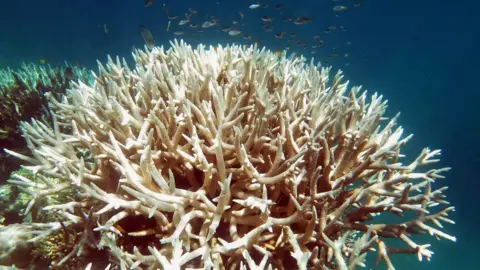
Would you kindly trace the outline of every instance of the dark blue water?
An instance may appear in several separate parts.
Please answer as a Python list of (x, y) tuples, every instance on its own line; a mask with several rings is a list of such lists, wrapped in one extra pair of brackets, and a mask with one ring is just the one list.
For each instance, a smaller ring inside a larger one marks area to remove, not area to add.
[[(140, 48), (145, 45), (138, 28), (143, 25), (151, 31), (157, 45), (167, 45), (172, 38), (182, 38), (193, 44), (257, 43), (272, 50), (284, 50), (290, 43), (290, 52), (300, 53), (343, 69), (347, 77), (355, 84), (361, 84), (371, 92), (381, 92), (389, 101), (389, 115), (402, 111), (400, 122), (407, 132), (416, 134), (404, 151), (405, 155), (414, 156), (425, 146), (443, 149), (441, 165), (454, 167), (441, 182), (451, 188), (446, 192), (450, 202), (456, 206), (456, 226), (447, 226), (446, 230), (459, 238), (456, 244), (443, 240), (429, 239), (435, 253), (431, 262), (418, 263), (415, 256), (393, 256), (398, 269), (480, 269), (475, 263), (479, 244), (480, 152), (480, 115), (478, 107), (480, 100), (479, 78), (480, 70), (480, 29), (477, 19), (480, 3), (471, 1), (410, 1), (364, 0), (361, 7), (354, 7), (355, 0), (345, 0), (335, 3), (330, 0), (306, 0), (284, 1), (285, 7), (279, 10), (274, 7), (279, 1), (262, 1), (269, 8), (247, 9), (256, 1), (230, 0), (153, 1), (152, 5), (145, 9), (143, 0), (95, 0), (68, 1), (62, 0), (34, 1), (0, 0), (0, 67), (18, 67), (22, 61), (39, 63), (40, 58), (53, 65), (66, 61), (96, 69), (95, 59), (105, 61), (107, 54), (124, 56), (129, 60), (132, 47)], [(192, 23), (200, 24), (213, 18), (219, 20), (220, 25), (201, 32), (194, 28), (177, 26), (178, 21), (183, 18), (189, 7), (199, 12), (191, 17)], [(235, 20), (239, 21), (238, 28), (242, 34), (232, 37), (219, 28), (231, 24)], [(313, 22), (302, 25), (284, 21), (284, 17), (308, 17)], [(180, 17), (172, 21), (170, 31), (166, 31), (168, 19), (163, 7), (164, 2), (168, 7), (169, 13)], [(271, 17), (272, 33), (262, 27), (262, 15)], [(335, 14), (331, 7), (337, 4), (347, 5), (348, 9)], [(284, 39), (278, 39), (274, 35), (286, 31)], [(321, 40), (325, 43), (322, 47), (311, 48)], [(184, 31), (182, 36), (173, 35), (174, 31)], [(297, 33), (292, 41), (288, 41), (292, 32)], [(382, 263), (378, 268), (374, 264), (369, 268), (383, 269)], [(244, 35), (252, 35), (250, 40), (243, 39)], [(104, 23), (109, 32), (104, 32)], [(242, 20), (239, 11), (245, 15)]]

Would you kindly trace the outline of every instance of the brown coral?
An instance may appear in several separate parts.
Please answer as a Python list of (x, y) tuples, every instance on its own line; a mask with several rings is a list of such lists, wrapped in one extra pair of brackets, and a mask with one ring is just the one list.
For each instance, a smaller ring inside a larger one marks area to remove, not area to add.
[[(330, 81), (328, 68), (306, 63), (304, 58), (279, 56), (268, 51), (236, 46), (191, 49), (187, 44), (174, 42), (171, 49), (155, 48), (151, 51), (135, 51), (136, 68), (132, 70), (123, 63), (110, 59), (106, 67), (101, 66), (94, 85), (77, 84), (63, 101), (51, 100), (55, 125), (51, 128), (37, 121), (23, 124), (23, 131), (33, 152), (32, 158), (9, 152), (31, 163), (30, 169), (42, 175), (61, 179), (63, 183), (52, 185), (45, 176), (42, 182), (34, 184), (29, 179), (18, 177), (17, 184), (38, 186), (31, 205), (40, 198), (73, 187), (80, 192), (75, 201), (46, 207), (48, 211), (56, 211), (65, 217), (65, 226), (84, 224), (83, 238), (75, 249), (60, 264), (87, 245), (108, 249), (120, 266), (177, 269), (188, 267), (208, 269), (293, 269), (354, 269), (363, 264), (366, 253), (376, 248), (379, 257), (393, 270), (390, 255), (397, 252), (418, 254), (419, 259), (429, 259), (432, 253), (426, 245), (415, 243), (411, 236), (423, 232), (455, 241), (453, 237), (433, 227), (441, 222), (454, 223), (446, 217), (453, 207), (447, 207), (442, 192), (445, 188), (435, 189), (431, 185), (447, 168), (424, 170), (440, 152), (426, 149), (410, 164), (402, 165), (400, 149), (411, 137), (402, 138), (402, 127), (396, 127), (397, 116), (381, 126), (386, 104), (378, 94), (368, 95), (357, 87), (348, 90), (339, 71)], [(398, 222), (378, 223), (376, 215), (398, 215)], [(400, 238), (405, 246), (395, 247), (387, 245), (384, 238)]]

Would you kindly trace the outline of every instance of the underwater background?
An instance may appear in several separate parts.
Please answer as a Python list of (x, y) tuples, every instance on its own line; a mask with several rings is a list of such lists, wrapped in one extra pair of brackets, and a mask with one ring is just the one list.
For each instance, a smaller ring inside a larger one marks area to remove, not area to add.
[[(149, 29), (157, 45), (169, 46), (169, 40), (182, 38), (193, 45), (201, 43), (209, 45), (233, 43), (248, 44), (256, 43), (273, 51), (282, 50), (303, 55), (333, 66), (333, 70), (342, 69), (352, 85), (361, 85), (370, 92), (379, 92), (389, 100), (389, 116), (401, 111), (400, 122), (407, 134), (414, 133), (414, 138), (406, 146), (404, 154), (413, 157), (425, 146), (442, 150), (441, 166), (452, 166), (452, 170), (446, 174), (447, 178), (439, 181), (448, 186), (447, 198), (456, 208), (453, 218), (457, 225), (447, 227), (446, 231), (457, 237), (457, 242), (430, 240), (435, 254), (430, 262), (418, 262), (415, 255), (392, 255), (393, 260), (398, 269), (480, 269), (477, 262), (480, 224), (480, 115), (479, 111), (480, 91), (478, 84), (480, 73), (480, 28), (478, 22), (479, 1), (450, 1), (340, 0), (308, 0), (260, 1), (260, 8), (250, 9), (255, 0), (169, 0), (153, 0), (146, 8), (144, 0), (90, 0), (72, 1), (58, 0), (36, 1), (31, 0), (17, 1), (0, 0), (0, 68), (19, 68), (22, 62), (33, 62), (38, 64), (61, 65), (65, 62), (97, 70), (96, 59), (105, 62), (108, 55), (125, 57), (130, 62), (132, 47), (141, 48), (146, 44), (139, 32), (141, 26)], [(179, 27), (178, 22), (184, 18), (190, 7), (197, 13), (192, 15), (188, 24)], [(203, 29), (201, 24), (212, 19), (218, 21), (218, 25)], [(376, 268), (373, 257), (372, 269), (383, 269), (383, 262)], [(298, 17), (310, 20), (295, 24)], [(339, 5), (346, 7), (337, 11), (332, 10)], [(169, 19), (168, 15), (178, 15), (177, 19)], [(200, 24), (197, 29), (189, 24)], [(167, 32), (168, 21), (172, 24)]]

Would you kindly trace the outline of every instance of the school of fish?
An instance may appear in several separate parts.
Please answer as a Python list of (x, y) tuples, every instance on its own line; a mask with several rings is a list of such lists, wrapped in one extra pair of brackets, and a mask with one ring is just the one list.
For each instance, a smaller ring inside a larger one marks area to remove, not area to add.
[[(158, 0), (159, 4), (153, 0), (145, 0), (144, 6), (150, 8), (161, 5), (164, 15), (168, 20), (165, 30), (173, 34), (172, 38), (180, 37), (186, 40), (191, 39), (200, 43), (207, 31), (225, 32), (225, 43), (232, 43), (249, 44), (256, 43), (262, 46), (268, 35), (276, 39), (274, 51), (279, 56), (285, 51), (314, 57), (326, 63), (341, 58), (344, 65), (350, 66), (348, 48), (352, 45), (352, 41), (348, 40), (344, 41), (340, 49), (335, 46), (326, 46), (326, 36), (348, 31), (345, 26), (334, 22), (322, 26), (323, 20), (306, 16), (293, 16), (291, 11), (295, 6), (295, 2), (291, 1), (280, 2), (269, 0), (258, 1), (250, 4), (246, 2), (243, 10), (239, 10), (235, 16), (227, 19), (221, 18), (221, 14), (202, 14), (193, 7), (187, 7), (183, 10), (171, 10), (168, 0)], [(331, 0), (331, 11), (335, 17), (341, 18), (349, 10), (363, 7), (363, 2), (355, 0)], [(155, 44), (153, 35), (143, 24), (140, 28), (140, 34), (148, 48), (152, 48)], [(251, 24), (252, 21), (258, 24), (264, 33), (256, 36), (247, 30), (252, 30)], [(229, 2), (224, 0), (205, 1), (204, 5), (208, 3), (227, 6)], [(302, 32), (311, 33), (313, 28), (316, 32), (309, 37)], [(296, 26), (295, 31), (291, 31), (291, 25)], [(303, 25), (312, 24), (310, 28)], [(184, 16), (177, 15), (184, 13)]]

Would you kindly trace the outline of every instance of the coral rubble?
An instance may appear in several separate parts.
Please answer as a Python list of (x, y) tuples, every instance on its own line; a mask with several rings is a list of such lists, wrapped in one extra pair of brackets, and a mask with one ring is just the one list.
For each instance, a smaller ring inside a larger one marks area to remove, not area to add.
[[(30, 156), (6, 151), (32, 165), (23, 167), (35, 173), (37, 181), (15, 174), (10, 182), (29, 190), (32, 198), (26, 209), (27, 214), (43, 197), (60, 196), (60, 190), (73, 194), (56, 199), (56, 203), (43, 207), (43, 211), (56, 212), (62, 222), (52, 222), (28, 241), (34, 242), (60, 230), (77, 233), (69, 253), (53, 263), (58, 267), (82, 255), (86, 249), (103, 249), (109, 251), (112, 267), (154, 269), (354, 269), (365, 264), (366, 253), (373, 252), (391, 269), (395, 269), (390, 258), (394, 253), (413, 253), (419, 260), (431, 258), (430, 244), (416, 240), (414, 235), (427, 232), (435, 237), (455, 241), (455, 237), (443, 232), (440, 222), (453, 223), (446, 215), (453, 210), (444, 197), (445, 186), (436, 190), (433, 184), (448, 168), (432, 168), (440, 151), (425, 149), (411, 163), (402, 164), (401, 148), (412, 136), (403, 137), (396, 116), (387, 121), (384, 117), (387, 102), (378, 94), (368, 95), (358, 87), (348, 88), (340, 71), (330, 77), (330, 68), (308, 63), (301, 57), (278, 56), (267, 50), (254, 47), (228, 46), (192, 48), (182, 42), (174, 42), (166, 52), (163, 48), (134, 52), (136, 67), (132, 70), (122, 61), (109, 58), (107, 66), (101, 65), (93, 84), (74, 83), (70, 92), (60, 100), (50, 96), (52, 126), (37, 120), (22, 123), (23, 133), (32, 152)], [(387, 238), (398, 238), (398, 242), (390, 243)]]

